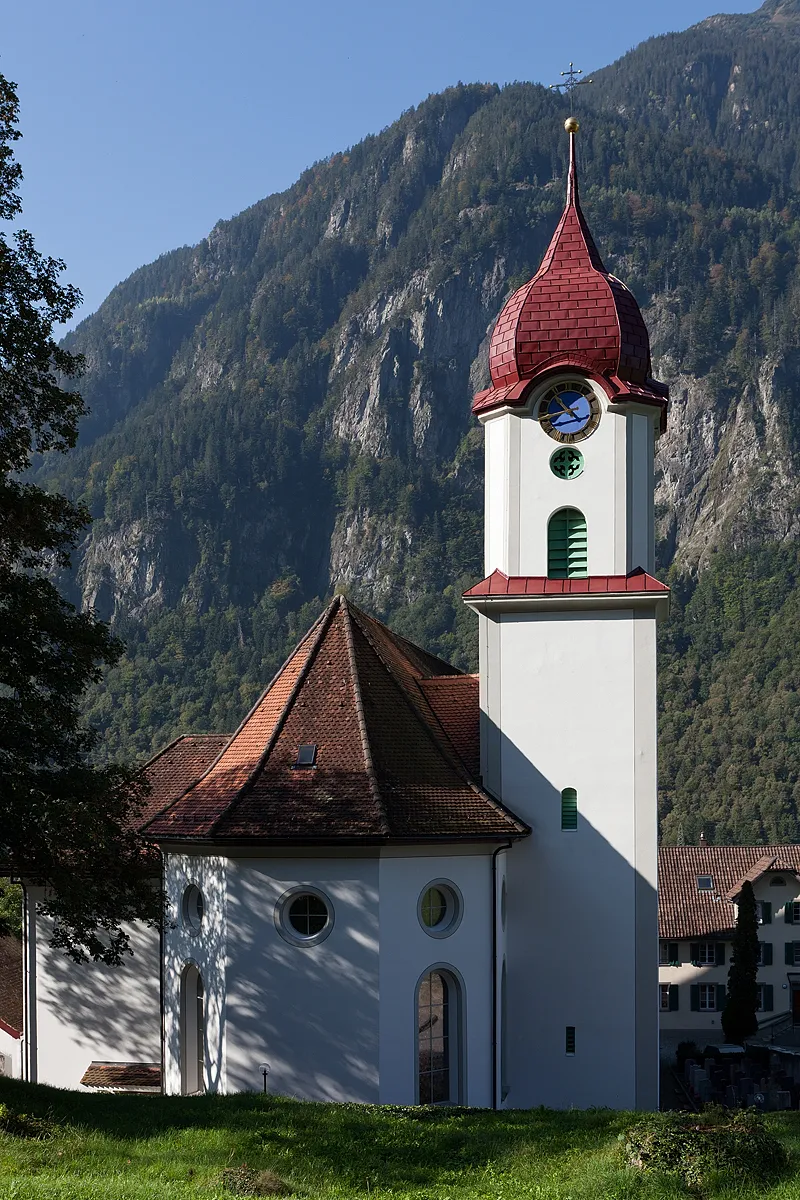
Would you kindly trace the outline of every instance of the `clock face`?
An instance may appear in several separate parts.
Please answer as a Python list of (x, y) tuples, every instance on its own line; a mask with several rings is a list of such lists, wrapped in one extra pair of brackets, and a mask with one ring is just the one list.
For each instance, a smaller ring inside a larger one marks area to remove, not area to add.
[(584, 440), (595, 430), (600, 420), (601, 410), (599, 402), (589, 386), (578, 379), (554, 384), (545, 394), (539, 403), (536, 416), (543, 430), (556, 441), (570, 443)]

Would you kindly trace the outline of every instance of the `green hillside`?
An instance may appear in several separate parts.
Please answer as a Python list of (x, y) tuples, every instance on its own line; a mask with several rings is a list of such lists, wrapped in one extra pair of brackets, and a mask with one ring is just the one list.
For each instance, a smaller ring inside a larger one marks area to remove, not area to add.
[[(339, 587), (407, 635), (461, 666), (475, 668), (475, 626), (459, 595), (482, 574), (482, 442), (469, 410), (472, 393), (486, 383), (486, 337), (508, 291), (535, 271), (563, 204), (565, 168), (564, 101), (535, 84), (457, 86), (430, 98), (385, 131), (307, 170), (293, 187), (218, 225), (200, 245), (171, 252), (132, 275), (67, 340), (88, 359), (82, 389), (92, 410), (75, 453), (40, 465), (39, 476), (88, 504), (96, 520), (65, 587), (111, 620), (130, 651), (89, 700), (108, 755), (149, 754), (180, 730), (231, 729), (331, 592)], [(795, 735), (793, 699), (800, 654), (795, 618), (800, 467), (796, 428), (800, 377), (800, 130), (792, 119), (800, 53), (800, 4), (770, 2), (752, 16), (722, 17), (638, 47), (583, 88), (579, 155), (584, 208), (608, 266), (634, 289), (650, 326), (658, 375), (672, 385), (674, 409), (658, 458), (659, 558), (679, 598), (663, 639), (662, 779), (665, 838), (758, 839), (800, 836), (800, 748)]]

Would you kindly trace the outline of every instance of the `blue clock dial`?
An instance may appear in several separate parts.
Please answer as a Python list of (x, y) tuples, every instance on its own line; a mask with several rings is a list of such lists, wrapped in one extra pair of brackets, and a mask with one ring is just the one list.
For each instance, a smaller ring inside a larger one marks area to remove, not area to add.
[(592, 389), (581, 381), (571, 381), (553, 385), (545, 394), (538, 406), (537, 417), (544, 431), (555, 440), (563, 442), (572, 442), (585, 439), (595, 430), (600, 418), (600, 405)]

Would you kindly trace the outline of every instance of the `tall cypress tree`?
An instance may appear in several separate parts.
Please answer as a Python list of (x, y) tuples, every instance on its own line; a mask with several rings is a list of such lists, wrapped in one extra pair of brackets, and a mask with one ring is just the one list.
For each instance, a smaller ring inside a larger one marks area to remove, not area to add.
[(731, 1043), (740, 1044), (758, 1029), (757, 1010), (758, 930), (756, 903), (752, 884), (746, 880), (739, 895), (737, 921), (732, 948), (732, 959), (728, 974), (728, 988), (726, 1004), (722, 1014), (722, 1024), (726, 1040)]

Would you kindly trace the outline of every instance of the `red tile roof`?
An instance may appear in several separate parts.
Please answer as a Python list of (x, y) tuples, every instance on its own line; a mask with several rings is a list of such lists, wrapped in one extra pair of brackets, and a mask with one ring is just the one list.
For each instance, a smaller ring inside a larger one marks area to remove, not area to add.
[(509, 298), (498, 319), (491, 340), (489, 357), (492, 387), (476, 396), (472, 411), (482, 413), (501, 406), (525, 404), (529, 382), (552, 371), (572, 368), (596, 378), (614, 403), (632, 398), (659, 406), (664, 420), (668, 390), (651, 377), (649, 337), (636, 300), (623, 283), (607, 272), (594, 243), (579, 202), (574, 146), (574, 134), (570, 134), (570, 158), (566, 206), (537, 275)]
[[(204, 775), (143, 829), (146, 837), (158, 842), (179, 839), (223, 841), (333, 842), (458, 839), (483, 840), (525, 836), (529, 828), (484, 791), (474, 774), (479, 748), (477, 682), (397, 635), (338, 596), (312, 627)], [(299, 745), (312, 743), (318, 748), (314, 768), (295, 769)]]
[(156, 1063), (91, 1062), (80, 1081), (82, 1086), (120, 1091), (161, 1090), (161, 1065)]
[(138, 820), (138, 824), (142, 827), (181, 795), (191, 784), (195, 782), (219, 755), (229, 741), (229, 735), (222, 734), (180, 735), (149, 761), (144, 770), (151, 789)]
[(23, 1017), (23, 966), (21, 942), (14, 936), (9, 935), (0, 937), (0, 1028), (14, 1037), (21, 1036)]
[(640, 568), (637, 568), (625, 575), (604, 576), (590, 576), (582, 578), (554, 579), (543, 577), (517, 576), (510, 577), (498, 569), (464, 593), (464, 597), (505, 596), (522, 596), (614, 594), (652, 592), (665, 594), (669, 592), (669, 587)]
[[(662, 847), (659, 852), (659, 933), (662, 938), (680, 939), (728, 934), (735, 926), (734, 901), (745, 878), (753, 882), (768, 870), (784, 873), (800, 874), (800, 845), (778, 845), (774, 846), (692, 846)], [(698, 891), (697, 879), (701, 876), (712, 876), (713, 885), (712, 891)]]

